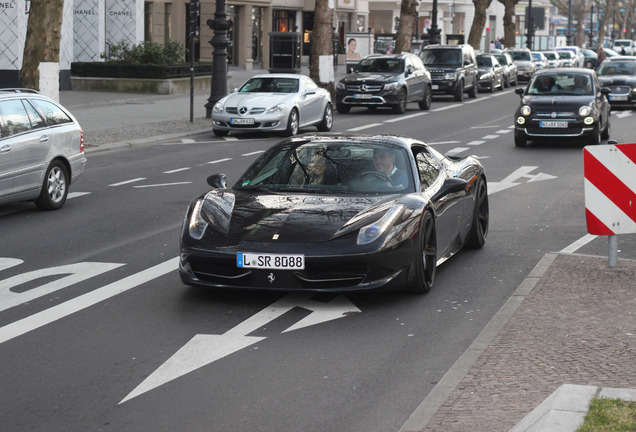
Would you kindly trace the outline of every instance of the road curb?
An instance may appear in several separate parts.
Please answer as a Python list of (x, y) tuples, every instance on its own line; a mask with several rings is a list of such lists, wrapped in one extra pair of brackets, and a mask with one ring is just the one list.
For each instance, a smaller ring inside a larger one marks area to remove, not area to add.
[(207, 133), (211, 133), (211, 129), (207, 128), (208, 129), (200, 129), (169, 134), (157, 135), (149, 137), (103, 144), (95, 146), (87, 146), (84, 153), (88, 154), (122, 148), (131, 148), (139, 146), (155, 144), (168, 140), (182, 138)]

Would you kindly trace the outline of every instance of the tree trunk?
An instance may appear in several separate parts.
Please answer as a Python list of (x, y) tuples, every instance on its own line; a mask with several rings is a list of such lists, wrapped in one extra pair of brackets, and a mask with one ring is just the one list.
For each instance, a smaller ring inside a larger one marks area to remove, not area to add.
[(504, 25), (504, 47), (510, 48), (515, 47), (516, 43), (516, 27), (514, 19), (515, 17), (515, 8), (519, 0), (499, 0), (504, 6), (503, 27)]
[(335, 86), (333, 82), (321, 82), (319, 65), (320, 63), (320, 56), (333, 55), (332, 38), (332, 11), (329, 7), (328, 0), (315, 0), (315, 6), (314, 25), (311, 37), (311, 51), (310, 78), (320, 86), (330, 91), (332, 95), (332, 99), (335, 100)]
[[(473, 21), (469, 35), (468, 42), (475, 50), (479, 50), (482, 36), (486, 21), (486, 9), (491, 5), (492, 0), (473, 0), (475, 7), (475, 12)], [(487, 44), (491, 41), (486, 41)]]
[(41, 62), (59, 62), (59, 54), (64, 0), (39, 0), (32, 1), (28, 19), (26, 39), (23, 56), (23, 63), (20, 75), (20, 86), (39, 90), (39, 76), (38, 67)]
[(584, 0), (582, 0), (577, 6), (575, 10), (576, 16), (576, 40), (575, 45), (581, 47), (585, 46), (585, 31), (584, 27), (587, 7)]
[(415, 19), (416, 19), (416, 0), (402, 0), (401, 5), (398, 29), (396, 37), (395, 50), (396, 53), (407, 52), (411, 51)]

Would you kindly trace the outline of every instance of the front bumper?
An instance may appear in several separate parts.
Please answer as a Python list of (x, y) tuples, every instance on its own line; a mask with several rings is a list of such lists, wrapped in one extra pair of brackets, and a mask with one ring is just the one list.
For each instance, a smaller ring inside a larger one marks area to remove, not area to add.
[(534, 73), (534, 70), (518, 70), (517, 73), (517, 78), (519, 79), (528, 80), (528, 82), (533, 75)]
[(442, 80), (432, 80), (432, 93), (436, 95), (452, 95), (455, 93), (457, 85), (458, 80)]
[[(242, 117), (238, 115), (232, 115), (224, 112), (212, 114), (212, 123), (213, 129), (232, 131), (282, 131), (286, 130), (289, 116), (289, 112), (285, 112), (268, 114), (267, 113)], [(237, 124), (233, 123), (238, 119), (245, 121), (251, 122), (247, 124)]]
[(338, 105), (363, 106), (387, 106), (394, 105), (399, 103), (398, 96), (399, 87), (394, 89), (386, 90), (383, 89), (378, 91), (366, 92), (361, 91), (357, 92), (346, 89), (336, 89), (336, 100)]
[(608, 96), (608, 99), (611, 105), (615, 105), (636, 104), (636, 89), (626, 85), (615, 86), (610, 87), (611, 91)]

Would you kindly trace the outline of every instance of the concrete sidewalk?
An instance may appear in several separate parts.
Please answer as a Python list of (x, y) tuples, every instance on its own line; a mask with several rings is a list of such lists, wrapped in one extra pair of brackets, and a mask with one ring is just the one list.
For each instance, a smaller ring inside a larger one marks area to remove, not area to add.
[[(449, 371), (402, 428), (401, 432), (428, 431), (442, 432), (507, 431), (517, 426), (516, 431), (575, 431), (584, 414), (579, 404), (575, 410), (562, 402), (593, 386), (595, 394), (611, 394), (612, 389), (627, 389), (623, 394), (630, 398), (636, 388), (636, 260), (619, 260), (616, 268), (608, 268), (607, 257), (566, 254), (548, 254), (530, 274), (478, 338)], [(151, 143), (170, 137), (177, 138), (199, 133), (211, 133), (210, 119), (205, 119), (205, 104), (210, 94), (197, 94), (194, 98), (194, 122), (190, 122), (190, 96), (167, 96), (66, 91), (60, 93), (60, 100), (77, 118), (84, 130), (87, 154), (100, 149)], [(228, 72), (232, 77), (230, 89), (263, 70), (247, 71), (233, 68)], [(340, 67), (335, 80), (345, 75), (344, 67)], [(546, 401), (557, 389), (559, 394)], [(578, 386), (588, 386), (583, 391)]]

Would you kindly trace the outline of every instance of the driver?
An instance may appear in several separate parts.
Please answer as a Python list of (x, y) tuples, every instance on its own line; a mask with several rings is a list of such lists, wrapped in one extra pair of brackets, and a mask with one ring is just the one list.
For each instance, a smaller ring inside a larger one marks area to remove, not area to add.
[(394, 152), (389, 149), (377, 148), (379, 149), (374, 149), (373, 162), (374, 167), (378, 172), (383, 174), (390, 178), (394, 186), (406, 187), (408, 183), (408, 178), (406, 172), (397, 168), (395, 164), (396, 156)]

